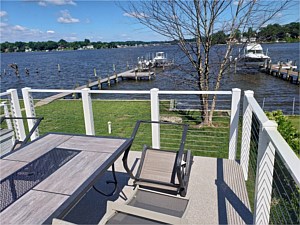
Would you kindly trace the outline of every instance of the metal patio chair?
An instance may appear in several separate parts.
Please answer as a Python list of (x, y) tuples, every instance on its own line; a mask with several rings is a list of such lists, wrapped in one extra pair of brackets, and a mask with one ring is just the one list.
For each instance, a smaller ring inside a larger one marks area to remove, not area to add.
[(132, 134), (132, 138), (135, 138), (141, 123), (156, 124), (161, 124), (173, 126), (182, 126), (182, 135), (180, 145), (178, 150), (165, 150), (152, 148), (145, 145), (143, 149), (139, 167), (136, 175), (133, 175), (132, 171), (129, 169), (128, 162), (129, 149), (125, 152), (122, 160), (125, 169), (130, 176), (134, 180), (134, 184), (144, 188), (172, 194), (179, 194), (184, 197), (186, 195), (193, 158), (190, 150), (186, 151), (184, 149), (188, 126), (185, 124), (179, 124), (167, 122), (138, 121)]

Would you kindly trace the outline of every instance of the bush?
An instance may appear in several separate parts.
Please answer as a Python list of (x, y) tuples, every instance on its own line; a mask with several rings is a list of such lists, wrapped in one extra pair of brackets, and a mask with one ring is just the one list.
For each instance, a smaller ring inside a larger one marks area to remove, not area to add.
[(297, 129), (293, 127), (292, 123), (290, 122), (286, 116), (284, 116), (281, 110), (277, 110), (279, 111), (267, 112), (266, 113), (266, 114), (270, 120), (274, 120), (277, 122), (278, 126), (278, 130), (279, 132), (290, 146), (297, 155), (300, 156), (300, 133)]

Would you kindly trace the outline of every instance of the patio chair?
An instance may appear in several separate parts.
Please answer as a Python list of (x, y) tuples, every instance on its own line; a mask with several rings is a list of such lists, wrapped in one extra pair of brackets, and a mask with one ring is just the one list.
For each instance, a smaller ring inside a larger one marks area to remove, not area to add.
[[(187, 213), (189, 205), (189, 199), (181, 197), (153, 191), (140, 188), (136, 188), (131, 198), (129, 198), (126, 202), (120, 203), (108, 201), (106, 213), (103, 217), (98, 224), (100, 225), (107, 224), (188, 224), (188, 222), (185, 218), (185, 214)], [(76, 225), (73, 223), (69, 222), (62, 219), (54, 218), (51, 225)]]
[[(5, 120), (9, 120), (32, 119), (36, 120), (35, 124), (26, 136), (24, 140), (23, 141), (16, 139), (15, 140), (10, 150), (11, 151), (9, 151), (1, 156), (0, 157), (1, 158), (5, 155), (6, 155), (10, 152), (15, 150), (25, 145), (29, 140), (32, 135), (35, 131), (39, 125), (41, 121), (41, 120), (45, 119), (42, 117), (1, 117), (0, 122), (1, 125)], [(4, 129), (1, 128), (1, 135), (7, 133), (12, 133), (13, 131), (14, 130)]]
[(123, 164), (125, 169), (130, 176), (134, 180), (134, 184), (142, 187), (147, 189), (156, 190), (161, 192), (165, 192), (171, 194), (179, 194), (184, 197), (186, 195), (191, 168), (193, 159), (191, 151), (184, 151), (185, 141), (187, 133), (188, 125), (184, 124), (179, 124), (167, 122), (138, 121), (132, 134), (132, 138), (135, 138), (141, 123), (156, 124), (161, 124), (173, 126), (179, 126), (183, 127), (181, 140), (180, 145), (178, 150), (165, 150), (152, 148), (145, 145), (142, 152), (140, 164), (137, 172), (135, 176), (129, 168), (128, 162), (129, 148), (124, 154), (123, 159)]
[(159, 192), (144, 189), (140, 188), (137, 188), (131, 198), (124, 203), (107, 202), (107, 209), (106, 213), (99, 223), (100, 225), (107, 224), (186, 224), (189, 222), (185, 218), (186, 213), (189, 205), (189, 199), (178, 196), (171, 195)]

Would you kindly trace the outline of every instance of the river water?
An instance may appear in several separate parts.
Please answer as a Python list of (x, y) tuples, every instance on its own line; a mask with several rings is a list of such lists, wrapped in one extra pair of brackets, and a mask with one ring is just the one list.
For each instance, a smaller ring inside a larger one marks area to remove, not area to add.
[[(96, 68), (97, 76), (106, 77), (113, 74), (113, 63), (117, 72), (125, 71), (128, 63), (131, 68), (136, 64), (137, 58), (142, 56), (146, 57), (150, 53), (154, 53), (158, 51), (163, 51), (167, 53), (169, 59), (174, 59), (176, 65), (181, 65), (186, 64), (186, 60), (183, 55), (179, 50), (177, 46), (153, 46), (147, 47), (128, 48), (74, 51), (46, 52), (10, 53), (1, 54), (1, 92), (11, 88), (15, 88), (19, 90), (24, 87), (47, 89), (73, 89), (76, 84), (81, 85), (86, 84), (88, 80), (96, 80), (94, 73), (94, 68)], [(232, 70), (224, 76), (220, 90), (230, 90), (233, 88), (240, 88), (242, 91), (247, 90), (253, 90), (260, 105), (264, 105), (264, 110), (274, 110), (281, 109), (287, 114), (300, 114), (299, 105), (299, 86), (288, 82), (259, 72), (255, 69), (249, 70), (242, 70), (238, 69), (236, 73)], [(168, 70), (158, 72), (155, 80), (138, 82), (132, 81), (125, 81), (111, 87), (111, 89), (142, 90), (148, 90), (155, 87), (164, 90), (195, 90), (189, 81), (191, 76), (177, 69)], [(291, 60), (296, 61), (298, 65), (300, 61), (299, 50), (299, 43), (282, 43), (280, 44), (262, 44), (264, 50), (268, 49), (268, 52), (271, 57), (273, 62)], [(8, 66), (13, 63), (17, 63), (20, 73), (19, 79), (14, 73), (14, 70)], [(25, 68), (29, 70), (29, 75), (26, 75)], [(60, 72), (58, 72), (58, 63), (60, 66)], [(217, 52), (213, 56), (217, 57)], [(222, 49), (222, 45), (218, 48)]]

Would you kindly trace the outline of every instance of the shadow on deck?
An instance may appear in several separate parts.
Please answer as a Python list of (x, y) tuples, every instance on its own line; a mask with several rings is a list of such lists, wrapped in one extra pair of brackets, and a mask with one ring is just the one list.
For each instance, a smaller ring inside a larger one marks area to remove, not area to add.
[[(190, 179), (187, 196), (190, 200), (190, 205), (186, 216), (188, 220), (189, 224), (252, 224), (252, 215), (248, 198), (246, 187), (241, 168), (237, 162), (231, 160), (203, 157), (194, 157), (194, 162)], [(75, 207), (69, 213), (64, 220), (78, 224), (97, 224), (106, 212), (107, 201), (124, 201), (129, 198), (133, 190), (132, 182), (123, 168), (121, 158), (119, 158), (115, 164), (117, 173), (118, 185), (118, 193), (110, 197), (106, 197), (91, 189)], [(95, 187), (108, 194), (113, 188), (113, 184), (106, 184), (106, 181), (112, 179), (112, 174), (109, 170), (97, 183)], [(136, 170), (140, 156), (140, 152), (130, 152), (129, 165), (133, 165)]]

